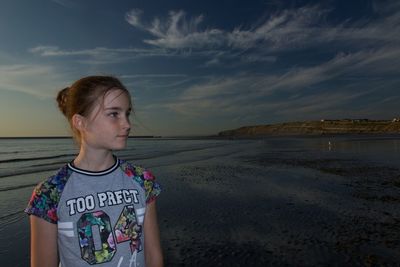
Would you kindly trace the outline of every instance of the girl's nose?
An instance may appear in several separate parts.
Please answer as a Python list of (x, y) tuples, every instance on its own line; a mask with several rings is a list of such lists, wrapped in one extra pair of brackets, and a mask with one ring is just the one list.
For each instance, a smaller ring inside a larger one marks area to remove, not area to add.
[(131, 124), (130, 120), (128, 116), (125, 116), (122, 122), (122, 125), (124, 129), (128, 129), (128, 131), (130, 130)]

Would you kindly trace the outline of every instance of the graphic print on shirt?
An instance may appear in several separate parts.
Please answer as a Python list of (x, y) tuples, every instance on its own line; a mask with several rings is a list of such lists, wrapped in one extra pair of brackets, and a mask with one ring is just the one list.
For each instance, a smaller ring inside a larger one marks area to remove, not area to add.
[(138, 222), (135, 211), (134, 207), (132, 206), (125, 206), (114, 228), (115, 236), (116, 234), (117, 243), (121, 243), (126, 241), (130, 241), (129, 245), (131, 249), (132, 255), (135, 251), (139, 252), (142, 251), (142, 245), (140, 239), (142, 231), (142, 226), (138, 224)]
[[(92, 265), (106, 262), (110, 261), (113, 257), (116, 251), (114, 240), (112, 232), (110, 219), (108, 215), (102, 211), (98, 211), (91, 213), (86, 213), (81, 216), (77, 223), (77, 227), (79, 239), (81, 253), (81, 257), (87, 262)], [(100, 232), (101, 248), (96, 251), (93, 235), (93, 231), (95, 225)]]
[[(113, 226), (108, 214), (102, 210), (98, 210), (93, 212), (87, 212), (82, 214), (77, 222), (77, 229), (79, 240), (81, 254), (81, 258), (91, 265), (98, 264), (111, 261), (115, 254), (117, 249), (116, 244), (123, 243), (129, 241), (130, 250), (132, 254), (142, 251), (142, 245), (140, 239), (142, 232), (142, 226), (139, 224), (143, 223), (144, 209), (135, 210), (134, 205), (119, 206), (123, 209)], [(106, 202), (110, 206), (120, 205), (124, 203), (139, 203), (136, 190), (118, 190), (113, 192), (109, 191), (105, 193), (98, 193), (99, 206), (104, 207)], [(85, 201), (91, 199), (92, 195), (67, 200), (66, 204), (69, 209), (69, 214), (72, 215), (86, 211), (90, 211), (94, 208), (91, 200)], [(94, 236), (99, 232), (100, 240), (100, 244), (96, 244)], [(121, 196), (114, 198), (114, 192)], [(110, 197), (110, 201), (106, 201), (105, 196)], [(123, 192), (127, 192), (125, 195)]]

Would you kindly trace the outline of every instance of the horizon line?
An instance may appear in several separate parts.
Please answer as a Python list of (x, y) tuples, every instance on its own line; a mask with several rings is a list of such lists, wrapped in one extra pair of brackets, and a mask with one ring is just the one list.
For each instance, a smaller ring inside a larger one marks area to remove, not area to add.
[[(184, 138), (191, 137), (189, 138), (198, 137), (213, 137), (216, 135), (164, 135), (166, 136), (158, 135), (139, 135), (137, 136), (129, 136), (128, 139), (141, 138)], [(0, 136), (0, 139), (73, 139), (73, 136)]]

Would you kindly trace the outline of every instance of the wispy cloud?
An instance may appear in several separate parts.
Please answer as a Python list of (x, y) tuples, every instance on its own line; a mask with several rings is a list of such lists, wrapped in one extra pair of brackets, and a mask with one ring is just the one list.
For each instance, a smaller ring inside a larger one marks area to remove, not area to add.
[(126, 85), (134, 90), (148, 89), (153, 90), (157, 90), (161, 88), (165, 88), (170, 90), (170, 95), (174, 91), (176, 91), (176, 88), (193, 81), (193, 78), (186, 74), (127, 74), (125, 75), (120, 75), (119, 78), (123, 79)]
[(349, 88), (350, 90), (343, 88), (321, 92), (314, 92), (310, 93), (302, 92), (296, 97), (284, 96), (272, 96), (260, 98), (257, 91), (262, 90), (265, 85), (265, 81), (252, 77), (253, 85), (253, 89), (244, 88), (240, 86), (244, 81), (236, 81), (233, 79), (229, 81), (223, 81), (219, 84), (210, 84), (198, 85), (190, 90), (199, 92), (211, 88), (219, 88), (225, 86), (230, 93), (221, 94), (197, 95), (189, 91), (176, 100), (163, 104), (164, 108), (171, 110), (185, 116), (196, 118), (205, 118), (210, 117), (217, 119), (235, 117), (239, 120), (238, 123), (252, 123), (251, 118), (260, 123), (310, 119), (330, 118), (351, 116), (356, 113), (357, 107), (351, 108), (351, 103), (371, 94), (374, 90), (356, 90), (357, 88)]
[[(143, 39), (146, 48), (111, 48), (99, 47), (91, 49), (73, 50), (62, 49), (56, 46), (39, 46), (29, 49), (31, 53), (46, 57), (77, 57), (81, 62), (95, 64), (120, 62), (141, 57), (160, 57), (203, 58), (203, 68), (224, 65), (233, 69), (229, 76), (215, 76), (208, 81), (194, 84), (194, 79), (183, 74), (169, 74), (125, 75), (121, 77), (136, 85), (157, 88), (184, 84), (190, 81), (192, 85), (187, 85), (182, 93), (174, 97), (175, 101), (169, 101), (164, 106), (169, 109), (184, 114), (190, 114), (202, 116), (206, 114), (240, 113), (244, 109), (255, 112), (265, 112), (271, 107), (278, 107), (274, 101), (281, 103), (278, 93), (284, 96), (296, 94), (318, 100), (318, 95), (326, 97), (327, 85), (347, 81), (349, 86), (332, 90), (331, 97), (344, 102), (353, 100), (358, 97), (363, 97), (363, 93), (376, 90), (366, 79), (384, 79), (390, 75), (391, 81), (381, 81), (391, 87), (399, 86), (399, 75), (400, 64), (397, 60), (400, 56), (400, 49), (398, 45), (400, 37), (400, 5), (394, 3), (390, 9), (377, 5), (375, 12), (385, 15), (359, 21), (347, 21), (332, 25), (327, 18), (331, 10), (320, 6), (308, 6), (296, 9), (289, 9), (278, 12), (250, 27), (237, 26), (232, 29), (223, 29), (206, 24), (206, 17), (202, 14), (190, 17), (183, 11), (171, 11), (164, 17), (156, 17), (148, 22), (143, 20), (143, 10), (134, 9), (125, 14), (125, 19), (130, 25), (147, 33), (149, 37)], [(256, 73), (239, 68), (241, 63), (267, 63), (272, 65), (279, 62), (282, 54), (308, 48), (329, 49), (332, 58), (313, 62), (291, 62), (283, 68), (275, 69), (270, 72), (261, 71)], [(323, 107), (322, 103), (302, 101), (310, 107), (301, 110), (311, 112), (312, 107)], [(289, 101), (300, 101), (298, 97)], [(314, 91), (316, 86), (320, 87), (319, 91)], [(168, 83), (164, 79), (171, 79)]]
[(341, 90), (339, 91), (331, 90), (317, 94), (298, 97), (289, 101), (278, 101), (278, 108), (269, 111), (281, 117), (299, 119), (306, 117), (315, 119), (324, 118), (341, 118), (345, 113), (342, 113), (343, 109), (343, 106), (347, 106), (346, 111), (347, 115), (354, 113), (354, 109), (348, 106), (348, 104), (371, 93), (371, 91), (351, 91)]
[(125, 18), (126, 21), (133, 26), (138, 28), (142, 28), (141, 20), (141, 16), (143, 12), (142, 10), (138, 9), (133, 9), (126, 13)]
[(50, 0), (53, 2), (64, 7), (71, 8), (77, 7), (78, 5), (74, 1), (68, 0)]
[(127, 75), (121, 75), (120, 78), (129, 79), (146, 78), (180, 78), (189, 76), (186, 74), (129, 74)]
[(339, 49), (355, 51), (366, 49), (378, 49), (388, 46), (396, 46), (400, 40), (400, 11), (400, 5), (392, 4), (391, 9), (377, 5), (375, 13), (386, 13), (382, 17), (360, 21), (342, 22), (333, 25), (326, 19), (332, 10), (318, 6), (307, 6), (295, 9), (288, 9), (272, 14), (250, 27), (237, 26), (230, 30), (207, 25), (205, 16), (201, 14), (196, 16), (188, 16), (185, 11), (170, 11), (166, 17), (155, 17), (148, 22), (143, 20), (144, 11), (137, 9), (133, 9), (126, 13), (125, 20), (134, 27), (148, 34), (151, 38), (143, 38), (143, 43), (148, 47), (134, 48), (114, 48), (98, 47), (86, 49), (74, 50), (63, 49), (57, 46), (39, 46), (28, 49), (31, 53), (46, 57), (74, 57), (77, 61), (87, 64), (112, 64), (144, 57), (172, 57), (189, 58), (198, 57), (203, 58), (203, 66), (225, 66), (229, 67), (255, 63), (268, 63), (272, 64), (278, 61), (283, 52), (317, 47), (319, 51)]
[[(380, 45), (398, 42), (400, 38), (399, 30), (400, 22), (400, 14), (394, 10), (382, 19), (372, 19), (360, 22), (344, 22), (334, 25), (328, 24), (326, 17), (332, 10), (318, 6), (306, 6), (301, 8), (284, 10), (275, 14), (270, 15), (267, 19), (256, 25), (246, 28), (239, 25), (232, 30), (221, 29), (211, 26), (201, 27), (205, 19), (203, 15), (187, 18), (185, 11), (170, 11), (167, 17), (162, 18), (156, 17), (149, 23), (143, 22), (141, 16), (143, 11), (134, 9), (126, 14), (126, 21), (133, 26), (150, 34), (153, 38), (144, 40), (144, 42), (156, 47), (170, 49), (234, 49), (247, 50), (264, 48), (264, 54), (283, 50), (302, 49), (306, 47), (335, 42), (351, 42), (362, 47), (373, 42), (380, 42)], [(399, 11), (398, 4), (396, 7)]]
[[(393, 50), (363, 51), (353, 54), (346, 54), (340, 53), (332, 59), (315, 66), (307, 67), (300, 67), (292, 68), (281, 74), (257, 75), (246, 73), (241, 74), (234, 77), (211, 80), (205, 84), (193, 86), (187, 89), (181, 96), (181, 100), (195, 99), (199, 100), (216, 96), (225, 96), (233, 94), (240, 94), (245, 90), (248, 97), (254, 95), (255, 98), (267, 96), (277, 92), (288, 92), (292, 93), (307, 90), (312, 86), (327, 82), (355, 77), (362, 80), (371, 77), (382, 77), (382, 75), (391, 75), (398, 72), (400, 63), (395, 60), (400, 57), (400, 49), (393, 48)], [(391, 62), (388, 67), (387, 62)], [(399, 77), (396, 81), (400, 81)]]
[(38, 97), (53, 98), (56, 92), (64, 86), (60, 82), (67, 80), (59, 72), (50, 66), (40, 65), (24, 65), (20, 64), (18, 65), (0, 65), (0, 90), (15, 91), (29, 94)]
[[(349, 113), (355, 112), (351, 108), (353, 101), (361, 106), (376, 105), (379, 101), (381, 92), (385, 90), (392, 90), (400, 85), (400, 78), (395, 76), (400, 66), (396, 60), (400, 55), (400, 48), (362, 51), (354, 54), (340, 54), (328, 61), (316, 66), (309, 67), (293, 68), (282, 74), (256, 75), (249, 73), (243, 73), (234, 77), (216, 78), (212, 79), (207, 82), (194, 85), (188, 88), (175, 100), (168, 103), (164, 107), (179, 113), (190, 116), (222, 116), (235, 115), (239, 117), (241, 113), (253, 116), (260, 114), (276, 115), (280, 118), (299, 115), (299, 117), (313, 117), (317, 114), (335, 116), (342, 116), (345, 109)], [(391, 76), (389, 81), (384, 80), (387, 75)], [(383, 103), (379, 108), (384, 110)], [(368, 98), (371, 94), (375, 97)]]
[(130, 48), (114, 48), (98, 47), (90, 49), (72, 50), (68, 50), (62, 49), (56, 46), (38, 46), (29, 49), (28, 52), (35, 54), (45, 57), (74, 57), (78, 58), (80, 62), (90, 64), (109, 64), (122, 62), (142, 57), (161, 57), (172, 56), (163, 49), (152, 49)]
[(224, 31), (217, 29), (206, 30), (202, 31), (198, 30), (200, 24), (203, 20), (203, 14), (186, 20), (186, 13), (183, 11), (170, 11), (168, 18), (164, 19), (155, 18), (150, 25), (144, 25), (141, 20), (142, 10), (134, 9), (126, 14), (126, 19), (129, 24), (143, 30), (147, 31), (158, 39), (152, 39), (144, 40), (144, 42), (158, 47), (178, 49), (185, 48), (200, 48), (204, 46), (212, 47), (213, 46), (219, 46), (225, 41), (221, 38), (224, 34)]

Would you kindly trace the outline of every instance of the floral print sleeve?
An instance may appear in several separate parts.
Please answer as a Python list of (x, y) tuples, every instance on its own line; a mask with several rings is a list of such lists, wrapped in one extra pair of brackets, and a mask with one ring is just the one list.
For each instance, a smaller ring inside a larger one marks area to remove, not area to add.
[(123, 162), (122, 166), (123, 166), (125, 174), (129, 176), (134, 178), (141, 186), (145, 190), (146, 200), (146, 204), (150, 203), (155, 200), (158, 195), (159, 195), (161, 191), (161, 187), (160, 184), (155, 181), (155, 177), (150, 170), (145, 169), (139, 166), (134, 166), (126, 162)]
[(25, 212), (30, 215), (34, 215), (39, 217), (51, 223), (57, 224), (58, 219), (57, 214), (57, 208), (59, 200), (67, 178), (67, 168), (63, 167), (56, 175), (52, 176), (45, 181), (37, 185), (34, 190)]
[(160, 194), (161, 190), (161, 188), (159, 184), (155, 181), (155, 177), (154, 176), (150, 171), (151, 170), (143, 170), (142, 174), (144, 179), (144, 184), (146, 195), (146, 203), (149, 203), (155, 200), (158, 195)]

